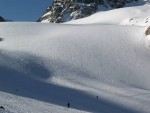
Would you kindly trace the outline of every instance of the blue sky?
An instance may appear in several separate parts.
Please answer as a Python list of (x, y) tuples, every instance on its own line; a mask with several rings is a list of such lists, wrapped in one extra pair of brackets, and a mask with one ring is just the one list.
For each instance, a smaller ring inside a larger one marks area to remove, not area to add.
[(47, 7), (51, 4), (52, 0), (0, 0), (0, 16), (1, 16), (7, 19), (15, 21), (36, 21), (43, 13), (43, 11), (45, 11)]

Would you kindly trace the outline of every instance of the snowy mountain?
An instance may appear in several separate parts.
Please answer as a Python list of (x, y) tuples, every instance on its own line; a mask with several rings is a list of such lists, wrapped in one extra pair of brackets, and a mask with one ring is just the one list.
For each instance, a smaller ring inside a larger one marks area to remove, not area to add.
[[(148, 37), (146, 37), (144, 33), (147, 27), (129, 26), (101, 25), (83, 25), (85, 26), (77, 25), (76, 26), (70, 25), (46, 24), (34, 23), (0, 23), (0, 37), (4, 38), (0, 43), (0, 104), (3, 105), (6, 110), (15, 113), (47, 113), (51, 112), (64, 113), (84, 113), (88, 112), (101, 113), (149, 113), (150, 111), (149, 107), (150, 103), (149, 97), (150, 93), (150, 79), (149, 75), (150, 65), (150, 57)], [(71, 105), (71, 108), (67, 108), (67, 104), (69, 101)]]
[[(86, 17), (91, 15), (97, 12), (98, 11), (111, 9), (124, 7), (125, 6), (130, 5), (130, 6), (139, 4), (140, 0), (139, 1), (135, 0), (54, 0), (52, 4), (47, 8), (42, 17), (38, 19), (38, 22), (45, 22), (60, 23), (65, 22), (71, 20), (73, 20)], [(142, 5), (144, 2), (143, 0)], [(133, 3), (132, 5), (130, 4)]]
[[(150, 37), (149, 32), (150, 20), (150, 4), (148, 3), (139, 6), (129, 7), (116, 9), (102, 12), (98, 12), (88, 17), (63, 23), (64, 24), (44, 23), (29, 23), (5, 22), (0, 23), (0, 107), (0, 113), (150, 113), (150, 75), (149, 77), (150, 69)], [(68, 108), (68, 103), (70, 104), (70, 108)]]
[(103, 24), (120, 25), (129, 25), (146, 26), (150, 26), (150, 6), (149, 4), (145, 4), (145, 5), (133, 7), (128, 7), (117, 9), (101, 12), (98, 12), (88, 17), (76, 20), (74, 20), (64, 23), (67, 24)]

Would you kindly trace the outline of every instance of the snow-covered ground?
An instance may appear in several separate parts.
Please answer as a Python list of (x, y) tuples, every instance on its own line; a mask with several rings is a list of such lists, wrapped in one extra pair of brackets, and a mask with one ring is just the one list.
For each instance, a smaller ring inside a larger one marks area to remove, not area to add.
[[(19, 112), (24, 113), (28, 112), (37, 113), (42, 111), (42, 113), (53, 112), (72, 112), (77, 112), (75, 109), (92, 112), (103, 113), (110, 113), (114, 112), (121, 113), (149, 113), (150, 111), (149, 107), (150, 103), (149, 97), (150, 95), (150, 79), (149, 75), (150, 65), (150, 54), (148, 40), (144, 33), (147, 27), (127, 26), (103, 25), (67, 25), (55, 24), (21, 23), (0, 23), (0, 37), (4, 39), (0, 43), (0, 104), (4, 106), (8, 110), (15, 113)], [(66, 105), (69, 101), (72, 109), (66, 109)], [(96, 98), (98, 96), (98, 101)]]
[[(111, 11), (98, 13), (86, 18), (73, 21), (66, 24), (27, 23), (0, 23), (0, 106), (4, 106), (5, 110), (0, 109), (0, 113), (85, 113), (89, 112), (100, 113), (150, 113), (150, 65), (150, 36), (145, 36), (145, 32), (150, 22), (150, 6), (147, 5), (137, 7), (117, 9)], [(138, 21), (136, 26), (128, 26), (137, 19)], [(148, 24), (143, 23), (148, 17)], [(68, 101), (70, 104), (70, 108), (67, 108)]]
[(88, 17), (81, 19), (70, 21), (65, 23), (70, 24), (110, 24), (117, 25), (115, 24), (120, 25), (132, 25), (145, 26), (149, 26), (150, 24), (150, 5), (148, 4), (146, 4), (142, 6), (129, 7), (117, 9), (106, 11), (101, 12), (103, 11), (101, 11)]

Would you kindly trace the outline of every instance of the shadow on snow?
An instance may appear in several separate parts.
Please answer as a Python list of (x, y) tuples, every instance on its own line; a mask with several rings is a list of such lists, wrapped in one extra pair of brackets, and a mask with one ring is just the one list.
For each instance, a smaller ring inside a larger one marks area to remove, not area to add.
[[(67, 106), (68, 101), (69, 102), (72, 108), (76, 109), (81, 110), (98, 113), (100, 112), (107, 113), (137, 113), (137, 112), (132, 110), (116, 104), (109, 101), (109, 102), (101, 98), (100, 97), (97, 101), (96, 97), (93, 97), (81, 91), (56, 85), (40, 81), (32, 78), (25, 73), (18, 71), (8, 66), (2, 66), (0, 63), (0, 91), (9, 93), (24, 97), (30, 98), (50, 103), (57, 105), (64, 106), (64, 107)], [(41, 74), (38, 73), (42, 72), (42, 76), (44, 73), (44, 79), (49, 78), (51, 77), (51, 73), (47, 70), (35, 62), (32, 61), (32, 57), (33, 59), (37, 59), (32, 56), (31, 59), (26, 59), (28, 63), (29, 68), (32, 68), (34, 73), (35, 74), (39, 77), (41, 78)], [(15, 59), (1, 53), (0, 54), (0, 61), (5, 59), (6, 60), (9, 62), (13, 63), (12, 60), (16, 60)], [(34, 71), (37, 70), (38, 70), (38, 72)]]

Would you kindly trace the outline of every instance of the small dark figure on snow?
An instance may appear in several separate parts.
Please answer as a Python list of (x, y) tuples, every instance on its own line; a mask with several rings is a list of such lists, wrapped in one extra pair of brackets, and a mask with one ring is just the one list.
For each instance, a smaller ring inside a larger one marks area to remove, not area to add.
[(67, 103), (68, 108), (70, 108), (70, 103)]
[(98, 96), (96, 96), (96, 97), (98, 101)]
[(1, 109), (5, 110), (3, 106), (0, 106), (0, 110)]
[(3, 41), (3, 38), (0, 38), (0, 41)]
[(18, 89), (14, 90), (17, 91), (18, 91)]

